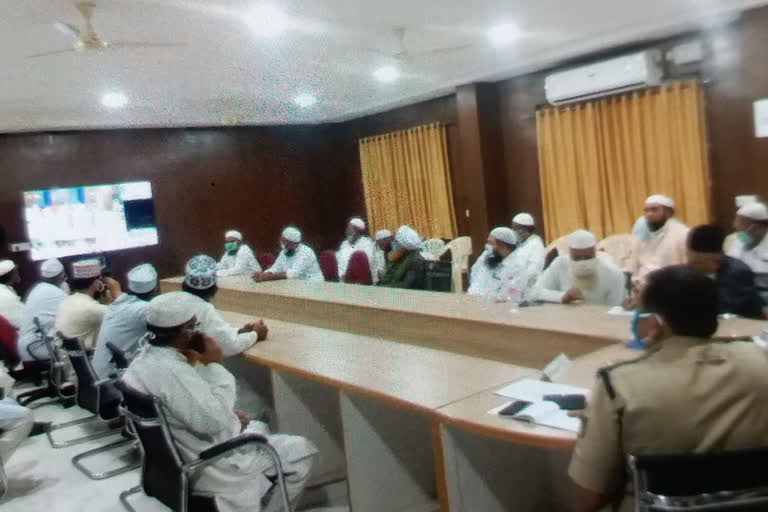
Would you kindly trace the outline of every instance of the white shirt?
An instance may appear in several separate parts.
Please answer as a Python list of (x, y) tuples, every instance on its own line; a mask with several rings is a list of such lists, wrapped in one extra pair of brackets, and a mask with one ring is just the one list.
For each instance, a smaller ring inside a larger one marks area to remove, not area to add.
[[(626, 278), (624, 272), (612, 263), (597, 257), (598, 265), (596, 286), (590, 290), (582, 290), (586, 303), (610, 306), (619, 306), (626, 297)], [(574, 286), (574, 281), (571, 269), (571, 261), (569, 256), (563, 255), (557, 257), (547, 269), (541, 275), (535, 285), (532, 295), (534, 299), (549, 302), (561, 303), (566, 292)]]
[(69, 294), (60, 287), (46, 282), (40, 282), (33, 287), (27, 296), (22, 318), (22, 322), (17, 350), (19, 355), (23, 361), (46, 360), (50, 357), (46, 346), (42, 343), (35, 343), (40, 341), (34, 320), (37, 316), (45, 333), (51, 335), (54, 330), (57, 312), (61, 303)]
[(220, 277), (240, 275), (251, 275), (263, 271), (249, 245), (241, 244), (235, 255), (231, 255), (227, 253), (224, 254), (217, 266), (217, 275)]
[(87, 294), (76, 292), (64, 299), (61, 303), (58, 310), (55, 325), (55, 329), (67, 337), (80, 339), (86, 349), (90, 349), (94, 347), (102, 321), (107, 310), (107, 306), (99, 303)]
[(517, 261), (517, 265), (525, 269), (526, 273), (533, 282), (541, 271), (543, 267), (545, 255), (545, 247), (541, 237), (535, 234), (531, 234), (527, 239), (517, 246), (513, 253)]
[(281, 251), (277, 259), (271, 268), (265, 271), (269, 273), (285, 273), (288, 279), (301, 279), (311, 281), (325, 281), (314, 251), (304, 244), (300, 244), (293, 255), (288, 256), (285, 250)]
[(733, 241), (727, 253), (730, 256), (741, 260), (749, 266), (755, 274), (764, 274), (768, 273), (768, 235), (766, 235), (761, 242), (749, 250), (742, 241), (738, 239)]
[(373, 282), (375, 285), (378, 281), (378, 276), (375, 258), (375, 251), (378, 249), (370, 238), (366, 236), (361, 236), (353, 246), (348, 240), (344, 240), (336, 254), (339, 276), (342, 281), (347, 271), (348, 264), (352, 254), (357, 251), (361, 251), (365, 253), (368, 259)]
[(21, 327), (24, 305), (17, 293), (12, 287), (0, 284), (0, 314), (12, 325), (18, 330)]
[(529, 279), (527, 272), (520, 260), (516, 258), (513, 251), (494, 268), (487, 267), (487, 258), (491, 256), (491, 252), (485, 250), (472, 267), (470, 275), (470, 286), (467, 292), (468, 295), (482, 296), (502, 300), (509, 295), (510, 290), (517, 290), (519, 299), (523, 297), (527, 291)]
[[(236, 396), (235, 378), (218, 363), (191, 366), (182, 354), (172, 348), (147, 345), (139, 353), (123, 376), (123, 380), (129, 387), (158, 397), (166, 414), (171, 433), (177, 444), (184, 462), (196, 459), (201, 451), (241, 434), (241, 424), (234, 411)], [(192, 486), (197, 491), (216, 494), (217, 505), (221, 512), (251, 512), (260, 510), (261, 499), (272, 485), (265, 475), (271, 473), (272, 467), (270, 459), (251, 445), (236, 450), (221, 458), (191, 478)], [(316, 448), (306, 439), (297, 436), (271, 435), (267, 438), (281, 456), (285, 472), (290, 472), (291, 464), (316, 453)], [(253, 428), (265, 434), (263, 425), (252, 422)]]
[(234, 328), (227, 322), (223, 318), (212, 304), (192, 294), (188, 294), (190, 299), (190, 304), (194, 307), (197, 320), (200, 323), (199, 330), (212, 337), (220, 345), (224, 357), (230, 357), (241, 353), (253, 346), (258, 340), (258, 334), (255, 332), (243, 333), (238, 333), (238, 329)]
[(374, 272), (374, 283), (377, 283), (383, 276), (386, 270), (387, 258), (386, 253), (377, 246), (379, 245), (374, 245), (373, 259), (371, 264), (372, 272)]
[(111, 362), (112, 355), (106, 345), (109, 342), (129, 354), (137, 349), (139, 340), (147, 333), (146, 320), (148, 303), (129, 293), (123, 293), (109, 306), (103, 320), (96, 344), (95, 350), (92, 360), (93, 368), (100, 380), (108, 378), (116, 369)]
[(644, 282), (647, 275), (655, 270), (669, 266), (687, 263), (687, 244), (688, 228), (678, 220), (670, 217), (663, 227), (655, 232), (651, 232), (649, 237), (644, 239), (634, 235), (633, 240), (630, 259), (630, 270), (632, 274), (632, 281), (636, 283)]

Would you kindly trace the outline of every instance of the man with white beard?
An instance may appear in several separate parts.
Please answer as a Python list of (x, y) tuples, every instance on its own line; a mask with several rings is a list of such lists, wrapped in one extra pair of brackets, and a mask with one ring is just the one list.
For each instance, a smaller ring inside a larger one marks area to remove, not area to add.
[(619, 306), (627, 294), (625, 275), (617, 266), (608, 261), (598, 258), (596, 249), (597, 241), (591, 231), (579, 230), (568, 235), (569, 255), (560, 255), (540, 277), (533, 290), (533, 298), (541, 301), (567, 304), (578, 302), (611, 306)]

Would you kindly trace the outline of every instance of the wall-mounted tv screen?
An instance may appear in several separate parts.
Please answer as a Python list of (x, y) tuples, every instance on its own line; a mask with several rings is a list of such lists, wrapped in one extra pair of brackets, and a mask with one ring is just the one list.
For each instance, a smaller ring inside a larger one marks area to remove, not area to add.
[(147, 181), (129, 183), (24, 191), (24, 210), (29, 240), (31, 244), (31, 258), (35, 260), (98, 253), (158, 244), (158, 233), (155, 221), (151, 184)]

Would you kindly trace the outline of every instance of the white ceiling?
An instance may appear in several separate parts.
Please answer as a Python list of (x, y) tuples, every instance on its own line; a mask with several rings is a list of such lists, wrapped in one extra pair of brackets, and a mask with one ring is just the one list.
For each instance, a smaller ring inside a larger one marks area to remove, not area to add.
[[(83, 51), (37, 58), (27, 56), (69, 47), (74, 39), (53, 26), (58, 21), (80, 26), (82, 22), (72, 0), (2, 0), (0, 12), (0, 131), (139, 126), (197, 126), (227, 124), (313, 123), (342, 120), (447, 93), (457, 85), (478, 80), (497, 79), (544, 67), (568, 57), (650, 37), (657, 37), (718, 22), (724, 16), (744, 8), (768, 3), (760, 0), (272, 0), (287, 16), (287, 29), (277, 37), (264, 37), (263, 28), (247, 23), (249, 13), (266, 3), (261, 0), (98, 0), (93, 23), (104, 40), (187, 43), (181, 47), (146, 49), (112, 48), (102, 52)], [(399, 48), (391, 29), (396, 26), (407, 26), (405, 45), (414, 56), (400, 66), (403, 74), (397, 83), (381, 84), (373, 76), (373, 70), (398, 61), (371, 51), (394, 54)], [(518, 41), (504, 48), (493, 48), (486, 36), (487, 29), (501, 22), (517, 23), (523, 33)], [(101, 105), (101, 96), (114, 91), (128, 96), (126, 107), (112, 110)], [(314, 94), (320, 101), (310, 108), (301, 109), (292, 102), (298, 94)], [(472, 47), (443, 55), (418, 56), (434, 48), (468, 45)]]

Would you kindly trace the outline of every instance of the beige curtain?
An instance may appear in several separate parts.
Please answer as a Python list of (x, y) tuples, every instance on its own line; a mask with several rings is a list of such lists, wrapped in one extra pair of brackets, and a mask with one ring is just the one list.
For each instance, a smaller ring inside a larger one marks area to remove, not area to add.
[(385, 228), (393, 230), (403, 224), (411, 225), (425, 238), (454, 238), (457, 232), (449, 170), (446, 131), (444, 125), (430, 124), (403, 131), (360, 139), (360, 159), (368, 219), (372, 231)]
[(542, 197), (547, 238), (551, 241), (579, 228), (591, 229), (598, 237), (629, 232), (634, 222), (641, 214), (645, 197), (655, 193), (667, 194), (676, 200), (678, 217), (691, 226), (710, 221), (710, 184), (702, 90), (697, 81), (685, 81), (569, 106), (542, 109), (537, 112), (537, 128)]

